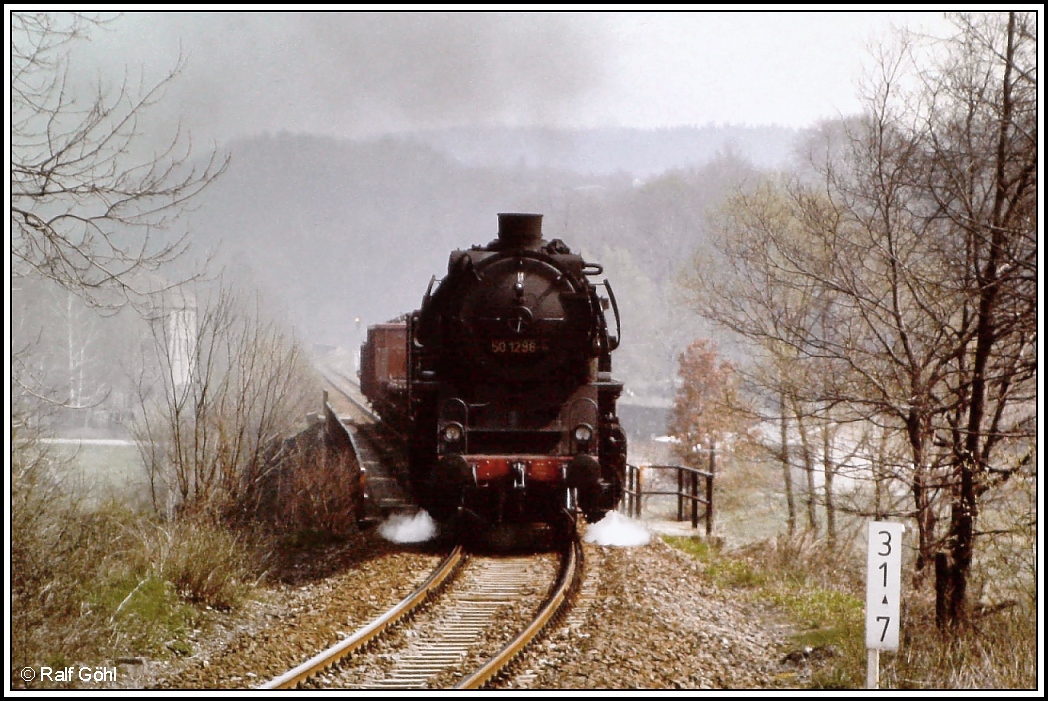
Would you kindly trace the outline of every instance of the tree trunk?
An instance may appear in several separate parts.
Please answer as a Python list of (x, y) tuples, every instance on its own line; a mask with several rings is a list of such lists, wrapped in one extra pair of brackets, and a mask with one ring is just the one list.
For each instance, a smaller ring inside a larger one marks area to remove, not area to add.
[(780, 441), (781, 449), (780, 458), (782, 466), (785, 492), (787, 503), (787, 520), (788, 534), (791, 538), (796, 533), (796, 508), (793, 491), (788, 443), (788, 428), (786, 412), (786, 404), (785, 391), (780, 396)]
[(835, 466), (831, 452), (832, 444), (830, 437), (831, 429), (828, 423), (823, 426), (823, 462), (825, 505), (827, 536), (831, 545), (836, 543), (836, 534), (835, 509), (833, 497), (833, 481), (835, 474)]
[(911, 411), (907, 419), (907, 431), (913, 465), (913, 474), (911, 486), (918, 532), (918, 550), (915, 565), (914, 582), (917, 586), (923, 581), (929, 567), (934, 561), (939, 549), (936, 545), (935, 533), (937, 521), (932, 501), (934, 486), (929, 483), (929, 471), (925, 449), (925, 439), (929, 434), (924, 417), (918, 411)]
[[(971, 462), (967, 461), (961, 468), (961, 484), (951, 509), (950, 542), (948, 564), (941, 570), (936, 568), (937, 579), (941, 577), (944, 581), (936, 583), (937, 603), (937, 623), (940, 628), (965, 626), (968, 621), (967, 585), (972, 559), (977, 504)], [(944, 618), (939, 618), (940, 607), (944, 613)], [(940, 596), (944, 599), (941, 605), (938, 600)]]
[(819, 529), (816, 511), (816, 491), (814, 461), (808, 434), (808, 428), (805, 423), (802, 411), (798, 403), (795, 400), (792, 404), (794, 417), (797, 423), (799, 437), (801, 444), (802, 459), (806, 483), (806, 497), (805, 504), (808, 523), (807, 527), (813, 533), (817, 534)]
[(1014, 13), (1009, 13), (997, 139), (994, 204), (990, 220), (980, 234), (989, 241), (985, 265), (978, 272), (978, 309), (969, 412), (963, 451), (953, 473), (959, 482), (953, 493), (948, 541), (950, 554), (949, 561), (941, 574), (937, 566), (936, 577), (942, 576), (943, 582), (937, 582), (937, 615), (942, 608), (945, 618), (938, 620), (940, 627), (957, 627), (967, 624), (967, 583), (971, 566), (978, 504), (976, 477), (982, 466), (981, 444), (987, 435), (983, 426), (987, 393), (987, 369), (999, 328), (998, 297), (1001, 282), (998, 268), (1002, 260), (1007, 240), (1004, 212), (1007, 207), (1009, 178), (1006, 168), (1010, 159), (1008, 144), (1013, 125), (1012, 73), (1015, 57), (1016, 19)]

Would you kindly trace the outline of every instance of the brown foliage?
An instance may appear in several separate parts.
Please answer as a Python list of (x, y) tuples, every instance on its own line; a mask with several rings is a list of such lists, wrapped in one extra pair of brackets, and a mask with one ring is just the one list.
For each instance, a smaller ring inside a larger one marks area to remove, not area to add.
[(248, 472), (239, 511), (247, 519), (265, 525), (278, 533), (310, 532), (334, 536), (344, 536), (356, 531), (361, 486), (358, 465), (352, 453), (345, 450), (337, 435), (333, 437), (325, 423), (317, 422), (303, 432), (278, 444), (252, 474)]
[(679, 355), (679, 383), (671, 416), (670, 432), (679, 440), (674, 449), (684, 463), (696, 467), (705, 466), (708, 460), (700, 450), (707, 450), (713, 445), (724, 446), (749, 428), (748, 413), (743, 410), (738, 391), (738, 378), (735, 367), (730, 361), (720, 360), (716, 344), (708, 339), (698, 339)]

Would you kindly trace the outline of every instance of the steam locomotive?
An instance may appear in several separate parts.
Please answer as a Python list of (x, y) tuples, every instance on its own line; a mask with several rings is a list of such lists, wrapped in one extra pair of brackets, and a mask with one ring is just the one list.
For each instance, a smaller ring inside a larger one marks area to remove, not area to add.
[[(590, 523), (599, 520), (622, 499), (628, 444), (615, 407), (624, 385), (612, 378), (611, 357), (620, 340), (618, 308), (609, 281), (590, 282), (604, 270), (573, 253), (563, 241), (543, 239), (541, 214), (498, 214), (498, 236), (490, 243), (452, 252), (443, 281), (432, 279), (419, 309), (392, 323), (369, 327), (361, 352), (361, 389), (378, 414), (407, 437), (411, 494), (435, 520), (475, 531), (504, 526), (574, 522), (580, 512)], [(609, 330), (605, 311), (614, 312), (615, 332)]]

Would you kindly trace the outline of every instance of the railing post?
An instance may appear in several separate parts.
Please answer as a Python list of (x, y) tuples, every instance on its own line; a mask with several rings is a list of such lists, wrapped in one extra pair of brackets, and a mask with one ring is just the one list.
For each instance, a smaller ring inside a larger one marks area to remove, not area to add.
[(684, 470), (678, 465), (676, 469), (677, 475), (677, 522), (683, 521), (684, 516), (683, 513), (684, 501), (683, 494)]
[(624, 497), (625, 501), (626, 515), (632, 518), (635, 517), (636, 479), (638, 468), (627, 463), (626, 468), (626, 478), (625, 493)]
[(698, 521), (698, 473), (693, 471), (690, 474), (689, 494), (691, 498), (691, 525), (693, 529), (697, 529)]
[(622, 507), (625, 511), (626, 515), (630, 516), (630, 491), (631, 471), (631, 467), (627, 462), (625, 469), (623, 492), (623, 500)]
[(639, 465), (636, 474), (636, 517), (639, 521), (642, 515), (643, 490), (642, 475)]
[(639, 466), (633, 466), (630, 473), (630, 478), (629, 511), (628, 516), (635, 518), (638, 516), (637, 509), (637, 503), (639, 484), (638, 486)]
[(706, 534), (707, 538), (711, 537), (713, 529), (714, 513), (714, 499), (713, 494), (714, 480), (716, 468), (715, 455), (715, 443), (711, 443), (710, 449), (709, 468), (709, 476), (707, 477), (706, 492), (707, 507), (706, 512)]
[(624, 470), (623, 481), (622, 489), (623, 487), (622, 499), (618, 507), (618, 509), (628, 515), (629, 507), (629, 491), (630, 467), (627, 463)]

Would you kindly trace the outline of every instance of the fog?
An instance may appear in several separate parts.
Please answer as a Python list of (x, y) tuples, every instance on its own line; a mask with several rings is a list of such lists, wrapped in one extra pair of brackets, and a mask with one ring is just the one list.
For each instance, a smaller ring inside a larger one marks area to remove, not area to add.
[(160, 77), (184, 58), (180, 76), (167, 95), (179, 107), (165, 111), (172, 122), (177, 119), (203, 143), (223, 143), (236, 136), (285, 131), (352, 137), (464, 125), (651, 128), (716, 124), (805, 126), (857, 110), (856, 80), (870, 61), (867, 46), (897, 25), (922, 30), (944, 24), (938, 12), (415, 12), (130, 12), (117, 17), (77, 50), (77, 82), (85, 85), (98, 76), (111, 80)]
[(467, 124), (548, 124), (562, 121), (602, 84), (607, 63), (600, 58), (608, 39), (572, 13), (480, 13), (382, 12), (338, 13), (162, 12), (130, 14), (117, 18), (80, 50), (79, 75), (89, 78), (95, 71), (112, 79), (128, 70), (155, 78), (172, 68), (181, 54), (185, 64), (166, 97), (179, 108), (167, 112), (200, 138), (222, 143), (234, 137), (256, 133), (289, 131), (357, 138), (382, 133)]
[[(191, 254), (158, 274), (180, 280), (210, 259), (206, 277), (235, 287), (248, 297), (258, 291), (266, 310), (282, 318), (307, 346), (340, 346), (354, 353), (369, 326), (417, 309), (432, 277), (443, 277), (450, 251), (493, 240), (499, 211), (540, 212), (546, 239), (558, 238), (605, 270), (621, 308), (622, 345), (615, 355), (615, 372), (626, 384), (625, 399), (668, 403), (679, 351), (711, 330), (689, 310), (678, 285), (711, 236), (707, 215), (734, 185), (790, 165), (799, 139), (820, 120), (853, 111), (867, 42), (899, 21), (915, 25), (935, 19), (935, 13), (345, 12), (135, 12), (103, 15), (82, 41), (71, 43), (68, 94), (87, 95), (99, 85), (136, 95), (175, 71), (154, 103), (141, 111), (133, 145), (148, 159), (179, 130), (192, 146), (190, 164), (216, 153), (230, 156), (229, 170), (192, 202), (169, 236), (186, 235)], [(81, 361), (99, 397), (111, 395), (110, 358), (101, 350)], [(54, 376), (69, 385), (62, 359), (88, 343), (67, 334), (56, 340)], [(139, 342), (92, 330), (93, 335), (125, 349), (138, 348)], [(70, 314), (56, 312), (50, 327), (71, 327)], [(43, 318), (28, 307), (17, 318)]]

